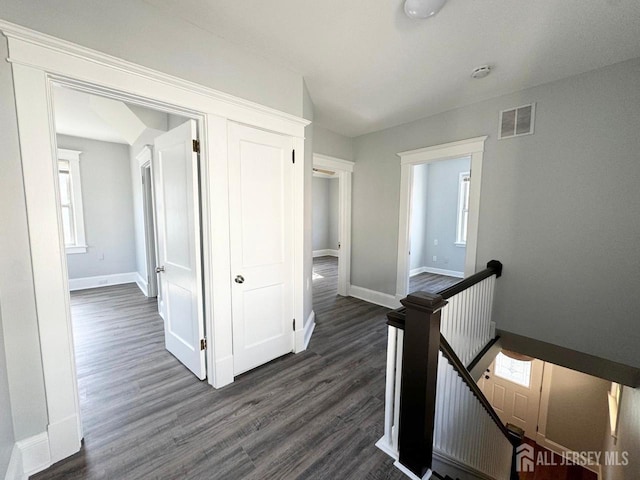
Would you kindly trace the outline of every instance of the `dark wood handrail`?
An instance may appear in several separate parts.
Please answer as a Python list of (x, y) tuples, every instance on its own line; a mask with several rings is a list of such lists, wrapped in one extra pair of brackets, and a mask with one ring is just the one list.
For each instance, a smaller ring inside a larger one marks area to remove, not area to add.
[(440, 338), (440, 350), (472, 392), (478, 399), (483, 407), (498, 426), (507, 439), (511, 438), (508, 430), (501, 420), (480, 388), (471, 376), (469, 372), (443, 335), (441, 333)]
[(463, 279), (459, 282), (437, 293), (446, 300), (478, 283), (487, 278), (495, 274), (498, 279), (501, 275), (503, 266), (502, 263), (496, 260), (492, 260), (487, 263), (487, 268), (475, 274)]

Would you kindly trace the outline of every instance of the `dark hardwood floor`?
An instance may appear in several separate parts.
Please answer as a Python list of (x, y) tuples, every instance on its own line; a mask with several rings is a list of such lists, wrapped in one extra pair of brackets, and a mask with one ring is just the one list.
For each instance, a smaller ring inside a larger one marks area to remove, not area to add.
[(336, 297), (337, 270), (335, 258), (314, 259), (314, 307), (317, 325), (308, 350), (298, 355), (290, 354), (238, 377), (232, 385), (219, 390), (199, 381), (164, 349), (162, 321), (156, 312), (155, 301), (146, 299), (133, 284), (78, 292), (71, 295), (78, 373), (85, 438), (82, 451), (31, 478), (39, 480), (48, 479), (270, 479), (403, 479), (403, 475), (392, 466), (392, 460), (373, 445), (382, 436), (386, 340), (385, 309), (356, 299)]
[(462, 280), (461, 278), (452, 277), (443, 275), (428, 273), (427, 272), (410, 277), (410, 292), (425, 291), (436, 293)]
[(525, 442), (534, 447), (534, 455), (536, 459), (541, 455), (549, 465), (535, 465), (533, 472), (523, 472), (519, 473), (520, 480), (597, 480), (599, 475), (581, 466), (572, 464), (564, 465), (561, 457), (536, 444), (534, 441), (527, 438)]

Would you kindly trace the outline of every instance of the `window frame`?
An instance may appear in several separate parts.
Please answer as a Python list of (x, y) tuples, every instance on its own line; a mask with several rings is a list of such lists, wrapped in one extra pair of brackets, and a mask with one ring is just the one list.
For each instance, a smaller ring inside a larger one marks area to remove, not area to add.
[[(65, 250), (67, 254), (79, 254), (86, 253), (88, 247), (86, 242), (82, 196), (81, 178), (80, 173), (80, 159), (81, 151), (58, 148), (57, 155), (57, 172), (60, 173), (60, 161), (68, 162), (69, 167), (70, 187), (70, 203), (72, 212), (73, 224), (73, 228), (75, 239), (74, 243), (67, 245), (65, 238)], [(61, 202), (60, 189), (60, 185), (58, 185), (58, 201)], [(62, 223), (62, 216), (60, 220)]]
[(466, 234), (463, 239), (463, 232), (468, 235), (468, 221), (469, 215), (470, 195), (471, 175), (471, 171), (459, 172), (458, 189), (458, 201), (457, 210), (456, 233), (456, 238), (455, 245), (459, 247), (466, 247), (467, 241)]

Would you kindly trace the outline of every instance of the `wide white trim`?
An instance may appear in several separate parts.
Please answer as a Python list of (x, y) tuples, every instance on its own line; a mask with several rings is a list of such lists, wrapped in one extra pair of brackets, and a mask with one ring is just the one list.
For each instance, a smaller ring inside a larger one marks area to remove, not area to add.
[(418, 275), (422, 273), (429, 273), (448, 276), (459, 278), (464, 278), (464, 272), (442, 269), (435, 268), (429, 267), (418, 267), (410, 270), (410, 277)]
[(489, 137), (484, 136), (438, 145), (398, 153), (401, 165), (400, 197), (398, 239), (396, 291), (396, 297), (402, 297), (408, 295), (410, 268), (410, 227), (413, 168), (416, 165), (469, 156), (471, 160), (471, 180), (469, 196), (469, 209), (468, 228), (464, 275), (469, 276), (475, 273), (477, 253), (478, 226), (483, 154), (485, 140)]
[[(535, 441), (538, 445), (543, 447), (561, 456), (571, 455), (570, 456), (571, 459), (574, 455), (576, 453), (572, 450), (566, 447), (546, 438), (544, 434), (537, 432)], [(581, 465), (585, 468), (595, 473), (600, 477), (601, 469), (601, 465), (599, 464), (591, 465), (586, 463), (586, 461)]]
[(69, 290), (74, 291), (122, 284), (131, 283), (138, 283), (139, 275), (137, 272), (128, 272), (126, 273), (113, 274), (79, 278), (69, 279)]
[(399, 308), (401, 305), (399, 301), (395, 296), (388, 294), (353, 285), (349, 285), (349, 296), (371, 303), (392, 309)]
[[(52, 92), (54, 84), (177, 114), (198, 120), (202, 185), (201, 194), (202, 233), (205, 295), (204, 303), (206, 335), (210, 340), (207, 350), (208, 380), (212, 386), (221, 387), (233, 381), (233, 370), (229, 246), (227, 150), (227, 122), (231, 120), (293, 137), (296, 151), (304, 151), (304, 129), (309, 121), (128, 62), (0, 20), (0, 30), (7, 36), (12, 67), (22, 162), (36, 303), (48, 417), (51, 426), (72, 419), (76, 422), (74, 440), (55, 449), (70, 455), (68, 444), (79, 451), (81, 431), (77, 378), (75, 366), (66, 260), (59, 216), (59, 198), (57, 194), (56, 143), (53, 121)], [(295, 163), (295, 224), (294, 297), (296, 318), (303, 318), (304, 157)]]
[(87, 251), (85, 228), (83, 205), (82, 184), (79, 164), (80, 160), (81, 151), (59, 148), (57, 150), (58, 160), (64, 160), (69, 162), (69, 170), (71, 181), (72, 207), (73, 211), (73, 219), (76, 244), (66, 247), (66, 254), (81, 254)]
[(138, 287), (145, 296), (148, 296), (148, 282), (141, 276), (139, 272), (136, 272), (136, 278), (135, 283), (136, 283)]
[(5, 475), (5, 480), (26, 480), (27, 478), (24, 474), (22, 466), (21, 452), (20, 451), (16, 444), (14, 444), (9, 461)]
[(316, 153), (313, 153), (313, 167), (328, 169), (336, 172), (339, 183), (339, 231), (338, 236), (339, 240), (339, 249), (337, 255), (339, 259), (338, 264), (338, 284), (337, 293), (342, 296), (348, 296), (349, 292), (351, 259), (351, 236), (352, 206), (352, 175), (355, 163), (350, 161)]
[(48, 433), (46, 431), (36, 435), (20, 441), (16, 442), (15, 446), (20, 451), (19, 458), (21, 461), (21, 468), (24, 478), (46, 469), (53, 463), (50, 451), (50, 445)]
[(396, 461), (398, 460), (398, 452), (393, 447), (387, 440), (385, 436), (382, 436), (374, 445)]
[(304, 325), (304, 349), (307, 349), (311, 339), (314, 330), (316, 325), (315, 320), (315, 312), (312, 310)]
[(321, 250), (314, 250), (313, 253), (313, 258), (321, 257), (324, 256), (328, 256), (339, 257), (339, 252), (338, 250), (328, 249), (323, 249)]

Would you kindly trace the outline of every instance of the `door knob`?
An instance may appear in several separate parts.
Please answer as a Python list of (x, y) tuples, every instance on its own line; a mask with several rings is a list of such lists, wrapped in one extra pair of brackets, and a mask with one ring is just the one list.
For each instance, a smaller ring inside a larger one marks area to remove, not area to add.
[(489, 375), (485, 375), (485, 377), (484, 377), (487, 381), (488, 379), (489, 381), (490, 377)]
[(240, 284), (244, 283), (245, 280), (243, 276), (241, 275), (237, 275), (234, 280), (236, 283)]
[(159, 274), (160, 273), (164, 272), (165, 271), (165, 267), (164, 266), (160, 266), (155, 269), (155, 272)]

